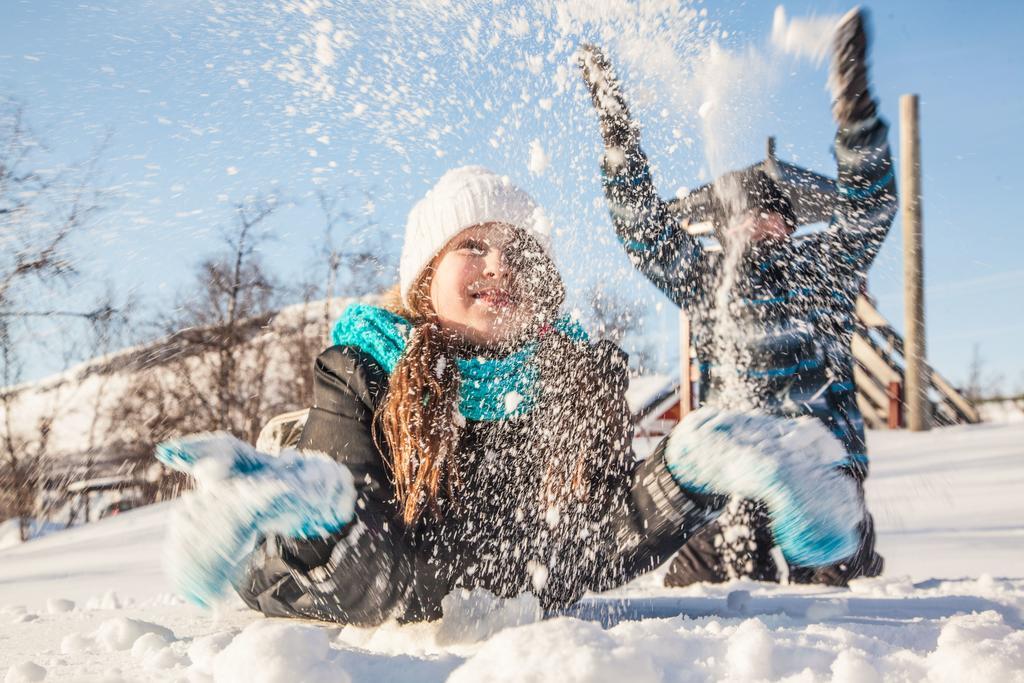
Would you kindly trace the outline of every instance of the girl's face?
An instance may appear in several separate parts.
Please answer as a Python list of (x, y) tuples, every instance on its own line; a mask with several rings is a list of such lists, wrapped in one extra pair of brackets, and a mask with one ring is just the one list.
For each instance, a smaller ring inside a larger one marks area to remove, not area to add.
[(490, 348), (497, 348), (514, 343), (525, 335), (538, 318), (538, 297), (531, 295), (528, 283), (539, 279), (530, 277), (527, 265), (545, 257), (535, 252), (540, 251), (521, 230), (504, 224), (490, 223), (466, 228), (450, 241), (435, 259), (429, 294), (432, 307), (443, 329), (452, 332), (470, 344)]

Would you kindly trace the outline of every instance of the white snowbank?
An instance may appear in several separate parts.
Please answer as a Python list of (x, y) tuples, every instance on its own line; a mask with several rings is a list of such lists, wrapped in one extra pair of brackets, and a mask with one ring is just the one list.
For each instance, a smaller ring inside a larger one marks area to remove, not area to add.
[(984, 424), (937, 429), (923, 435), (905, 431), (868, 433), (871, 472), (866, 484), (867, 502), (879, 531), (879, 550), (886, 557), (887, 576), (911, 575), (914, 579), (976, 577), (984, 575), (1021, 577), (1024, 573), (1024, 431), (1024, 424), (998, 425)]
[[(0, 523), (0, 550), (22, 544), (20, 527), (22, 518), (12, 518)], [(28, 539), (37, 539), (64, 528), (63, 525), (31, 519), (28, 526)]]
[(928, 674), (931, 680), (957, 682), (970, 680), (989, 681), (1009, 681), (1024, 680), (1024, 632), (1007, 625), (999, 615), (993, 612), (954, 617), (944, 625), (938, 637), (936, 650), (927, 657)]
[(1019, 398), (1017, 399), (1006, 399), (980, 402), (976, 406), (983, 422), (1003, 423), (1024, 422), (1024, 399)]
[(848, 590), (739, 582), (665, 590), (656, 571), (621, 589), (589, 599), (560, 616), (540, 621), (531, 596), (503, 602), (481, 591), (449, 595), (441, 622), (366, 629), (300, 621), (269, 620), (232, 602), (213, 613), (196, 609), (171, 596), (157, 559), (173, 503), (137, 510), (95, 524), (55, 534), (0, 552), (0, 674), (14, 682), (45, 674), (45, 681), (116, 680), (244, 681), (251, 683), (304, 680), (317, 681), (658, 681), (781, 680), (854, 682), (896, 680), (1024, 682), (1024, 542), (1024, 503), (1019, 495), (1024, 478), (1024, 424), (944, 428), (926, 434), (870, 432), (872, 471), (867, 488), (888, 570), (883, 578), (855, 581)]

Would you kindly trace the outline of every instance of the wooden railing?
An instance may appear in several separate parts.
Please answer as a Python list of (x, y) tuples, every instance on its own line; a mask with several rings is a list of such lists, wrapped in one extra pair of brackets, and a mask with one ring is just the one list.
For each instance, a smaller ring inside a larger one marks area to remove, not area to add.
[[(856, 399), (867, 426), (877, 429), (898, 429), (906, 426), (904, 411), (903, 339), (867, 296), (861, 294), (856, 303), (856, 316), (858, 328), (853, 337), (851, 350), (855, 360), (854, 379), (857, 391)], [(928, 380), (927, 390), (932, 408), (932, 418), (936, 424), (976, 423), (981, 420), (975, 407), (936, 370), (928, 366), (925, 373)], [(680, 357), (687, 359), (682, 368), (683, 386), (689, 385), (689, 391), (676, 393), (682, 400), (674, 403), (664, 416), (679, 419), (694, 407), (695, 384), (699, 375), (689, 337), (689, 327), (685, 314), (680, 313)], [(662, 406), (663, 397), (656, 403)]]
[[(903, 339), (866, 295), (861, 295), (856, 304), (856, 315), (859, 327), (853, 338), (852, 351), (856, 364), (854, 372), (858, 404), (868, 426), (875, 428), (900, 428), (905, 425), (904, 412)], [(972, 404), (932, 367), (928, 366), (925, 373), (928, 383), (926, 389), (932, 408), (932, 418), (936, 424), (976, 423), (980, 421), (978, 413)]]

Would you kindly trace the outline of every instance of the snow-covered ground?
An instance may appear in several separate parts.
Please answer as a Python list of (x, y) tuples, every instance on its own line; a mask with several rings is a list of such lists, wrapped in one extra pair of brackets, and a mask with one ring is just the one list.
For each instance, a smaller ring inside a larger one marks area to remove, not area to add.
[(7, 681), (336, 681), (755, 681), (1024, 681), (1024, 423), (947, 428), (926, 434), (871, 432), (873, 467), (868, 490), (888, 567), (882, 579), (858, 581), (848, 590), (736, 582), (728, 585), (661, 589), (656, 572), (617, 592), (591, 598), (565, 616), (540, 621), (530, 598), (494, 606), (486, 595), (451, 596), (440, 623), (368, 630), (264, 618), (233, 603), (212, 614), (186, 605), (172, 594), (160, 568), (161, 544), (171, 503), (150, 507), (0, 551), (0, 671)]

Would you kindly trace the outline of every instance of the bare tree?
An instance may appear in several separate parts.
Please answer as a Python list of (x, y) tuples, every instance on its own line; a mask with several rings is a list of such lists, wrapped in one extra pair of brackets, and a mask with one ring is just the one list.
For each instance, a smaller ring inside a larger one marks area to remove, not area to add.
[[(84, 494), (84, 505), (76, 506), (72, 504), (74, 496), (67, 496), (67, 485), (74, 481), (87, 480), (102, 473), (106, 474), (111, 467), (109, 461), (115, 458), (109, 447), (116, 434), (111, 422), (117, 411), (111, 404), (116, 405), (117, 393), (110, 388), (115, 375), (105, 361), (113, 353), (126, 346), (135, 303), (129, 299), (115, 306), (116, 297), (112, 285), (108, 285), (107, 291), (97, 304), (96, 309), (105, 308), (111, 313), (91, 322), (85, 353), (92, 361), (96, 371), (87, 373), (95, 375), (95, 390), (89, 402), (89, 424), (84, 445), (84, 460), (67, 462), (61, 482), (62, 496), (57, 500), (58, 506), (68, 504), (67, 526), (74, 525), (80, 512), (84, 523), (90, 522), (89, 494)], [(45, 517), (50, 518), (49, 511), (44, 511)]]
[(73, 238), (88, 228), (101, 209), (102, 192), (96, 185), (96, 168), (104, 142), (88, 161), (70, 166), (47, 164), (42, 158), (43, 148), (26, 125), (23, 107), (10, 101), (0, 102), (0, 284), (0, 408), (3, 412), (3, 432), (0, 436), (0, 519), (20, 517), (22, 540), (27, 538), (29, 520), (34, 512), (41, 482), (45, 479), (42, 468), (47, 452), (56, 407), (45, 416), (20, 417), (16, 413), (18, 388), (25, 366), (22, 354), (28, 340), (33, 353), (40, 352), (35, 334), (39, 326), (57, 320), (94, 323), (110, 316), (114, 310), (108, 305), (80, 311), (50, 304), (59, 288), (71, 282), (78, 273), (70, 254)]
[(336, 313), (335, 296), (356, 297), (379, 293), (387, 287), (391, 257), (367, 207), (373, 203), (365, 193), (360, 195), (361, 205), (355, 206), (351, 191), (330, 192), (320, 191), (315, 195), (323, 218), (323, 233), (314, 250), (315, 258), (321, 267), (320, 274), (287, 291), (289, 297), (299, 297), (300, 303), (290, 308), (288, 316), (278, 316), (274, 323), (278, 347), (275, 351), (278, 375), (267, 387), (280, 412), (308, 407), (313, 401), (313, 362), (328, 342)]
[(47, 458), (52, 425), (55, 416), (52, 408), (36, 416), (32, 424), (15, 430), (9, 394), (5, 393), (3, 401), (4, 415), (4, 462), (0, 472), (0, 512), (4, 519), (14, 517), (19, 519), (19, 529), (21, 540), (29, 540), (31, 522), (37, 509), (38, 498), (45, 478), (44, 465)]
[(199, 264), (195, 285), (180, 295), (173, 313), (159, 322), (166, 336), (164, 343), (155, 347), (154, 357), (142, 360), (134, 381), (121, 404), (118, 420), (129, 448), (126, 455), (140, 467), (150, 466), (153, 447), (162, 440), (194, 432), (224, 430), (253, 443), (262, 425), (280, 405), (269, 372), (276, 339), (264, 329), (274, 316), (279, 287), (259, 260), (258, 247), (266, 238), (266, 224), (279, 205), (274, 197), (259, 197), (236, 204), (232, 227), (223, 233), (224, 252)]
[[(350, 200), (344, 191), (330, 194), (319, 190), (317, 196), (324, 220), (324, 236), (318, 250), (325, 267), (324, 290), (324, 319), (325, 335), (330, 326), (330, 303), (338, 292), (354, 297), (378, 293), (387, 287), (389, 257), (378, 227), (368, 211), (356, 212), (349, 206)], [(363, 196), (363, 207), (371, 203), (369, 197)]]
[(980, 343), (973, 346), (964, 393), (966, 398), (974, 404), (987, 399), (1002, 398), (1005, 378), (1001, 373), (988, 373), (987, 362), (981, 352)]
[[(313, 401), (313, 364), (319, 353), (324, 349), (332, 322), (330, 300), (319, 302), (320, 290), (314, 285), (306, 285), (301, 290), (302, 301), (294, 315), (287, 321), (280, 321), (277, 326), (280, 337), (282, 360), (278, 384), (281, 412), (310, 407)], [(319, 317), (320, 305), (323, 309)]]
[(984, 367), (984, 360), (980, 352), (980, 345), (975, 343), (973, 347), (964, 394), (967, 399), (973, 403), (978, 402), (982, 397), (982, 387)]
[[(316, 245), (323, 276), (288, 294), (301, 296), (302, 303), (282, 313), (278, 308), (286, 290), (262, 267), (258, 248), (279, 203), (273, 198), (254, 198), (236, 205), (231, 228), (224, 233), (224, 252), (199, 264), (195, 285), (178, 297), (173, 313), (158, 322), (165, 341), (152, 347), (151, 357), (142, 359), (116, 420), (129, 468), (151, 467), (153, 447), (162, 440), (195, 432), (224, 430), (253, 443), (267, 419), (281, 412), (309, 406), (312, 400), (312, 362), (322, 349), (332, 321), (331, 299), (339, 292), (351, 297), (381, 290), (388, 257), (368, 218), (359, 218), (344, 195), (332, 196), (322, 193), (317, 197), (324, 217), (324, 238)], [(186, 482), (169, 474), (158, 481), (160, 497), (174, 495)]]
[[(201, 270), (205, 278), (205, 306), (192, 309), (196, 322), (209, 321), (207, 341), (216, 349), (216, 428), (243, 432), (244, 437), (254, 440), (259, 428), (260, 407), (266, 376), (265, 350), (261, 344), (256, 351), (261, 355), (256, 361), (255, 373), (245, 379), (240, 374), (236, 354), (245, 340), (243, 321), (272, 313), (274, 286), (258, 261), (255, 250), (261, 238), (255, 231), (276, 209), (276, 200), (258, 199), (236, 205), (236, 225), (234, 231), (225, 235), (229, 258), (204, 262)], [(251, 389), (252, 393), (247, 396), (245, 389)]]

